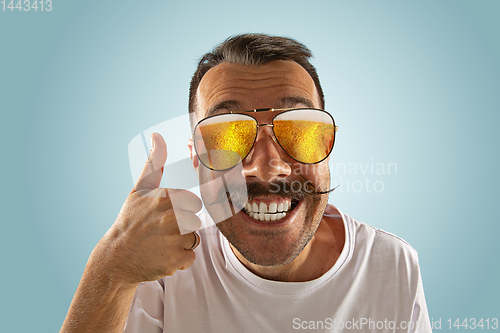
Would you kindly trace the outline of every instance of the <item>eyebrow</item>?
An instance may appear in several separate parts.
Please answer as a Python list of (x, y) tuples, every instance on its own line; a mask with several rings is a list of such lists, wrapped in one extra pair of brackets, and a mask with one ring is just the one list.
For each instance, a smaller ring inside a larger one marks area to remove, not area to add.
[[(242, 110), (241, 104), (235, 100), (227, 100), (216, 104), (208, 109), (205, 117), (220, 113), (224, 110), (231, 111), (251, 111), (249, 110)], [(295, 108), (302, 105), (308, 108), (315, 108), (315, 107), (312, 101), (306, 98), (299, 96), (288, 96), (281, 99), (280, 102), (279, 108)]]
[(294, 108), (300, 105), (301, 104), (308, 108), (315, 108), (313, 102), (306, 98), (299, 96), (288, 96), (281, 99), (281, 107), (286, 108)]
[(241, 108), (241, 104), (238, 101), (234, 100), (228, 100), (216, 104), (208, 109), (206, 114), (205, 117), (206, 117), (219, 113), (221, 113), (222, 110), (233, 111), (237, 110)]

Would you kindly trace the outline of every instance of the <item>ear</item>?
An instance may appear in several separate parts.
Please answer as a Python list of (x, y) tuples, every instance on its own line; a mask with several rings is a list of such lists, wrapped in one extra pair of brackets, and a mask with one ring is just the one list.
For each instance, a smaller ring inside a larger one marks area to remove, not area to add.
[(187, 143), (188, 148), (190, 152), (190, 156), (193, 166), (193, 167), (196, 171), (199, 165), (199, 160), (194, 147), (194, 143), (192, 139), (189, 139)]

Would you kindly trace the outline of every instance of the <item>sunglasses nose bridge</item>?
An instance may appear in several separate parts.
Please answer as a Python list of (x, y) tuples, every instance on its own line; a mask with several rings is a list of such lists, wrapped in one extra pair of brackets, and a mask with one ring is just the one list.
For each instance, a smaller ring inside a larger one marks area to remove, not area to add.
[[(248, 159), (244, 162), (243, 169), (245, 176), (255, 176), (264, 181), (269, 181), (277, 177), (285, 177), (291, 174), (291, 167), (283, 158), (286, 154), (278, 143), (273, 130), (273, 124), (259, 124), (257, 127), (256, 139), (251, 151), (249, 152)], [(270, 138), (272, 142), (269, 141)]]
[(280, 146), (275, 135), (274, 130), (274, 125), (272, 124), (268, 124), (264, 123), (266, 124), (258, 124), (257, 127), (257, 132), (256, 137), (258, 137), (259, 133), (260, 126), (261, 127), (269, 127), (270, 129), (270, 136), (275, 144), (277, 148), (280, 147)]
[[(271, 138), (273, 143), (275, 152), (280, 156), (279, 159), (282, 160), (282, 153), (287, 156), (287, 154), (283, 149), (281, 145), (278, 141), (274, 131), (274, 124), (258, 124), (255, 138), (255, 142), (249, 154), (255, 154), (256, 147), (263, 145), (261, 144), (267, 145), (263, 142), (259, 143), (260, 140), (269, 140), (265, 137)], [(266, 150), (267, 154), (274, 154), (270, 152), (271, 146), (267, 146)], [(273, 157), (274, 161), (277, 157)], [(266, 131), (265, 128), (270, 128)], [(261, 133), (266, 132), (268, 133)], [(262, 148), (257, 148), (260, 149)]]

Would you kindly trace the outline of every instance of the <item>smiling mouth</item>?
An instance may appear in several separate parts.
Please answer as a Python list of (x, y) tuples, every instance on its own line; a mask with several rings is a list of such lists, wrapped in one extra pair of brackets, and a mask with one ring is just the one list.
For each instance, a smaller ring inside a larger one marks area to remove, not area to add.
[(273, 200), (265, 202), (257, 200), (253, 200), (245, 205), (243, 212), (245, 213), (254, 219), (260, 221), (275, 221), (279, 220), (283, 218), (291, 211), (297, 206), (299, 201), (294, 199), (291, 200), (287, 198), (285, 199), (283, 198), (279, 200)]

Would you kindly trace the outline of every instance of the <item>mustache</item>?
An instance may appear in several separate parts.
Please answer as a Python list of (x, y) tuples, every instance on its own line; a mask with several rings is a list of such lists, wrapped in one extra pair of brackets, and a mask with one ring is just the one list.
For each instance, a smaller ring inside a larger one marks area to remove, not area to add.
[(316, 197), (333, 192), (338, 186), (324, 191), (318, 191), (310, 181), (298, 180), (282, 179), (280, 180), (274, 180), (268, 183), (256, 182), (248, 182), (248, 183), (236, 186), (229, 186), (224, 180), (224, 186), (219, 193), (215, 201), (214, 201), (208, 205), (214, 205), (230, 201), (236, 207), (241, 210), (247, 202), (252, 200), (257, 197), (272, 195), (275, 195), (298, 201), (307, 197)]
[(267, 184), (265, 184), (258, 182), (252, 182), (247, 184), (248, 199), (251, 200), (257, 197), (272, 194), (291, 199), (300, 200), (309, 196), (317, 196), (329, 193), (335, 189), (331, 189), (326, 191), (318, 191), (313, 184), (309, 181), (295, 180), (284, 179), (273, 181)]

